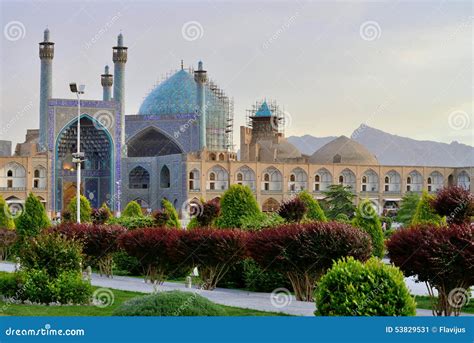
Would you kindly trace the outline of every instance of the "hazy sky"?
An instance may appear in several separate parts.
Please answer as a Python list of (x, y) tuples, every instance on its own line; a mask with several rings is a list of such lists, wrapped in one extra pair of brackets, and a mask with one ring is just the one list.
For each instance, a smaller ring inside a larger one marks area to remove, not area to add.
[[(264, 97), (276, 100), (291, 116), (286, 135), (349, 135), (362, 123), (392, 133), (413, 138), (450, 142), (454, 140), (473, 146), (473, 13), (471, 1), (375, 2), (350, 1), (342, 2), (256, 2), (236, 1), (232, 2), (200, 1), (189, 2), (137, 1), (7, 1), (1, 0), (1, 86), (0, 139), (22, 141), (27, 128), (38, 128), (40, 61), (38, 55), (38, 42), (42, 41), (44, 27), (50, 27), (52, 41), (56, 42), (53, 72), (53, 97), (71, 97), (67, 83), (74, 81), (87, 84), (86, 98), (101, 99), (100, 75), (106, 63), (113, 68), (111, 47), (115, 45), (117, 34), (122, 31), (129, 54), (126, 70), (126, 113), (132, 114), (137, 112), (144, 97), (163, 74), (178, 68), (183, 58), (185, 66), (196, 65), (201, 58), (209, 74), (235, 101), (235, 119), (236, 129), (245, 122), (245, 112), (255, 101)], [(238, 135), (234, 135), (234, 143), (238, 145)]]

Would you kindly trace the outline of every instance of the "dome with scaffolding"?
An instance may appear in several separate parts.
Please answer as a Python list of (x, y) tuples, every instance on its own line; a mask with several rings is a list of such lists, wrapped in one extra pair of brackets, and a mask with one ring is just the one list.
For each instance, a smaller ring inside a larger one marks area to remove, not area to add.
[[(164, 78), (145, 98), (139, 109), (138, 115), (170, 116), (183, 115), (194, 115), (199, 113), (198, 100), (198, 85), (194, 78), (194, 70), (181, 68), (181, 69)], [(207, 146), (209, 150), (229, 150), (232, 148), (233, 118), (233, 101), (212, 80), (206, 82), (205, 87), (206, 116)], [(200, 121), (195, 121), (197, 126)]]

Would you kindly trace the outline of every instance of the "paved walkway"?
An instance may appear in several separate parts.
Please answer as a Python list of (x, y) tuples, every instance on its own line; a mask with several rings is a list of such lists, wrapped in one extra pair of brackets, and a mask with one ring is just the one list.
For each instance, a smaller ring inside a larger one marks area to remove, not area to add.
[[(212, 291), (201, 290), (196, 288), (187, 288), (181, 283), (166, 282), (162, 285), (157, 286), (156, 290), (161, 291), (178, 290), (197, 293), (205, 297), (214, 302), (224, 305), (258, 310), (262, 311), (281, 312), (292, 315), (308, 316), (312, 316), (315, 309), (314, 303), (298, 301), (292, 296), (285, 295), (272, 297), (271, 293), (264, 293), (230, 289), (218, 288)], [(143, 279), (134, 277), (116, 276), (113, 278), (102, 277), (94, 273), (91, 281), (92, 285), (100, 287), (123, 290), (150, 293), (156, 289), (149, 283), (145, 283)], [(14, 271), (14, 263), (0, 262), (0, 270), (10, 272)], [(432, 314), (430, 310), (417, 309), (417, 316), (431, 316)], [(421, 293), (421, 287), (413, 287), (416, 293)], [(409, 284), (414, 281), (408, 279), (407, 282)]]

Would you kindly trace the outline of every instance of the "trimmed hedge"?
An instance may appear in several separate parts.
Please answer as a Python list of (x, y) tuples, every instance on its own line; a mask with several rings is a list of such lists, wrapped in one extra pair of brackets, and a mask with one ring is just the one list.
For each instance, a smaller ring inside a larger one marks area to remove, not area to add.
[(373, 255), (382, 258), (384, 255), (385, 246), (384, 243), (384, 235), (382, 230), (382, 226), (377, 213), (372, 204), (370, 200), (362, 200), (356, 209), (356, 214), (352, 222), (353, 225), (360, 228), (366, 232), (370, 235), (372, 241)]
[(246, 186), (236, 184), (231, 186), (228, 190), (224, 192), (220, 202), (221, 208), (221, 212), (216, 221), (216, 226), (223, 228), (240, 228), (242, 225), (242, 218), (256, 216), (261, 214), (259, 206), (250, 188)]
[(160, 293), (137, 297), (129, 300), (120, 305), (113, 313), (114, 316), (225, 316), (226, 312), (222, 307), (195, 293), (176, 291), (161, 292)]
[(251, 256), (259, 265), (263, 269), (284, 273), (291, 281), (297, 300), (312, 301), (314, 286), (317, 280), (323, 275), (326, 270), (332, 266), (333, 261), (345, 256), (352, 256), (363, 261), (369, 258), (372, 252), (370, 236), (361, 230), (345, 224), (336, 222), (310, 222), (312, 223), (286, 225), (275, 228), (258, 231), (249, 236), (247, 247)]
[(316, 315), (325, 316), (412, 316), (416, 314), (416, 305), (405, 284), (403, 275), (399, 269), (385, 264), (378, 259), (374, 258), (362, 263), (350, 257), (336, 262), (333, 266), (321, 279), (317, 286), (316, 297)]

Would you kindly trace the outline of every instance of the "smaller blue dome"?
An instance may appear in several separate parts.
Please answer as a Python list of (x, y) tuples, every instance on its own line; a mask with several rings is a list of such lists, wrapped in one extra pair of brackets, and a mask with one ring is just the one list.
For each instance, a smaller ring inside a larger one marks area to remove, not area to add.
[(140, 107), (138, 114), (147, 115), (159, 115), (182, 114), (192, 114), (196, 113), (197, 107), (197, 85), (192, 74), (185, 70), (180, 70), (153, 89), (145, 99)]

